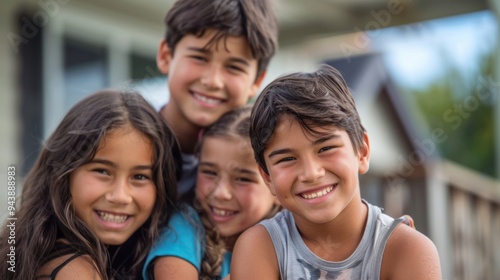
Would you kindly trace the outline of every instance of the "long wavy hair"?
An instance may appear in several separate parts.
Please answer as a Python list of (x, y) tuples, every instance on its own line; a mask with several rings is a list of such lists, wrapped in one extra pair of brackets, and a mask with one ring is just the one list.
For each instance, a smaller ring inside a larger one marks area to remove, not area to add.
[[(15, 273), (8, 271), (7, 255), (11, 246), (7, 242), (9, 230), (4, 227), (0, 236), (0, 279), (35, 279), (43, 265), (50, 261), (47, 257), (58, 240), (65, 239), (79, 251), (91, 257), (98, 273), (102, 279), (139, 279), (143, 263), (151, 246), (158, 236), (160, 229), (166, 226), (174, 207), (174, 201), (177, 195), (176, 176), (176, 162), (180, 157), (180, 151), (172, 132), (160, 118), (158, 113), (137, 93), (103, 90), (87, 97), (71, 108), (54, 132), (45, 143), (34, 166), (26, 177), (17, 214), (15, 237)], [(123, 245), (105, 246), (82, 220), (77, 217), (73, 208), (69, 185), (69, 176), (74, 170), (92, 160), (97, 151), (100, 141), (111, 131), (129, 124), (150, 139), (153, 144), (154, 155), (153, 164), (153, 180), (156, 187), (156, 200), (151, 216)]]
[[(223, 237), (209, 218), (207, 214), (203, 209), (201, 203), (196, 198), (194, 206), (198, 213), (205, 231), (205, 253), (201, 264), (200, 279), (205, 280), (213, 279), (220, 276), (223, 257), (227, 249), (228, 239), (235, 238), (234, 236), (228, 237)], [(251, 104), (235, 109), (225, 114), (216, 122), (205, 130), (202, 137), (199, 142), (197, 148), (197, 154), (200, 154), (203, 147), (203, 143), (206, 138), (213, 137), (227, 136), (245, 140), (250, 142), (249, 135), (250, 122)], [(274, 204), (264, 219), (271, 218), (282, 209), (281, 204)]]

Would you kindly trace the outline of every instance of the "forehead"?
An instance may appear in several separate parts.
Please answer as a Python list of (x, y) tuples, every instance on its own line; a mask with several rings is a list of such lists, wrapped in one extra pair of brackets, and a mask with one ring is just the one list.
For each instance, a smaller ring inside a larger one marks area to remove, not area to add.
[(331, 135), (339, 131), (344, 131), (344, 129), (333, 124), (320, 124), (316, 123), (311, 120), (300, 120), (296, 117), (289, 114), (285, 114), (278, 117), (276, 128), (274, 134), (278, 131), (283, 132), (292, 129), (301, 130), (306, 138), (314, 138), (321, 137), (327, 135)]
[(248, 154), (253, 152), (250, 142), (250, 140), (239, 136), (215, 135), (209, 136), (204, 138), (201, 150), (202, 155), (204, 152), (211, 153), (214, 151), (222, 151), (226, 150), (228, 154), (230, 149), (234, 154), (247, 156)]
[(305, 124), (298, 121), (295, 117), (288, 115), (284, 115), (279, 118), (273, 133), (268, 141), (266, 149), (267, 150), (271, 147), (277, 145), (284, 145), (296, 143), (302, 139), (304, 143), (308, 143), (313, 142), (321, 138), (335, 136), (339, 136), (338, 138), (348, 135), (345, 130), (334, 125), (328, 125), (320, 126), (306, 121)]
[[(138, 130), (129, 124), (124, 125), (126, 126), (119, 127), (111, 130), (106, 133), (100, 140), (96, 154), (99, 155), (113, 153), (121, 154), (123, 151), (130, 150), (145, 152), (152, 155), (153, 149), (153, 144), (152, 140), (143, 133)], [(134, 147), (134, 149), (130, 149), (130, 147)]]
[(235, 136), (209, 136), (204, 139), (203, 142), (200, 155), (200, 162), (207, 161), (219, 164), (225, 165), (231, 161), (236, 161), (242, 164), (256, 164), (254, 157), (252, 148), (249, 139), (244, 139), (243, 137)]
[(180, 46), (182, 47), (193, 46), (211, 53), (219, 53), (228, 54), (244, 58), (248, 60), (256, 60), (254, 56), (248, 40), (243, 36), (237, 36), (222, 34), (216, 29), (206, 29), (205, 31), (199, 34), (186, 34), (179, 42), (176, 47)]

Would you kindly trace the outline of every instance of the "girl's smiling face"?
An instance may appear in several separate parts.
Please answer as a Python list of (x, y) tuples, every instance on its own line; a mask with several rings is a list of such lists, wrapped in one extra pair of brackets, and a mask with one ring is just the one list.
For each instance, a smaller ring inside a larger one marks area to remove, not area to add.
[(277, 201), (267, 187), (259, 173), (257, 164), (254, 158), (251, 146), (248, 140), (240, 137), (211, 136), (204, 139), (200, 157), (196, 190), (196, 195), (211, 221), (216, 225), (222, 236), (227, 237), (237, 236), (246, 229), (255, 224), (267, 216)]
[(93, 159), (89, 162), (73, 171), (70, 176), (70, 190), (73, 208), (76, 214), (103, 243), (109, 245), (121, 245), (138, 229), (148, 220), (154, 207), (156, 199), (156, 187), (152, 179), (153, 173), (153, 149), (151, 141), (144, 135), (129, 125), (111, 131), (101, 140), (99, 147)]

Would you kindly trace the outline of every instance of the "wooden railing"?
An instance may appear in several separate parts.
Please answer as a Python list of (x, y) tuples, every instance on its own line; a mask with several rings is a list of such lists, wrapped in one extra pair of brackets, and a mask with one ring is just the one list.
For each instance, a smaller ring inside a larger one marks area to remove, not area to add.
[(443, 169), (445, 182), (448, 188), (448, 204), (450, 209), (449, 226), (451, 230), (453, 265), (453, 272), (455, 279), (500, 279), (500, 183), (496, 180), (491, 179), (472, 171), (449, 162), (443, 162)]

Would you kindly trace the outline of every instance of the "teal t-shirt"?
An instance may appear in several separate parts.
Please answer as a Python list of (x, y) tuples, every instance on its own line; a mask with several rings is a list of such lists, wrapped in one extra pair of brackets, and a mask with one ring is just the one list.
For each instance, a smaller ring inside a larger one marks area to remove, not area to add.
[[(159, 239), (147, 256), (143, 270), (143, 279), (151, 279), (148, 272), (148, 268), (156, 257), (171, 256), (180, 258), (192, 264), (200, 272), (201, 265), (204, 252), (204, 241), (205, 233), (199, 217), (195, 210), (191, 207), (186, 205), (183, 209), (175, 212), (170, 219), (168, 226), (163, 230)], [(227, 252), (224, 256), (221, 271), (221, 278), (226, 277), (229, 273), (232, 252)]]

